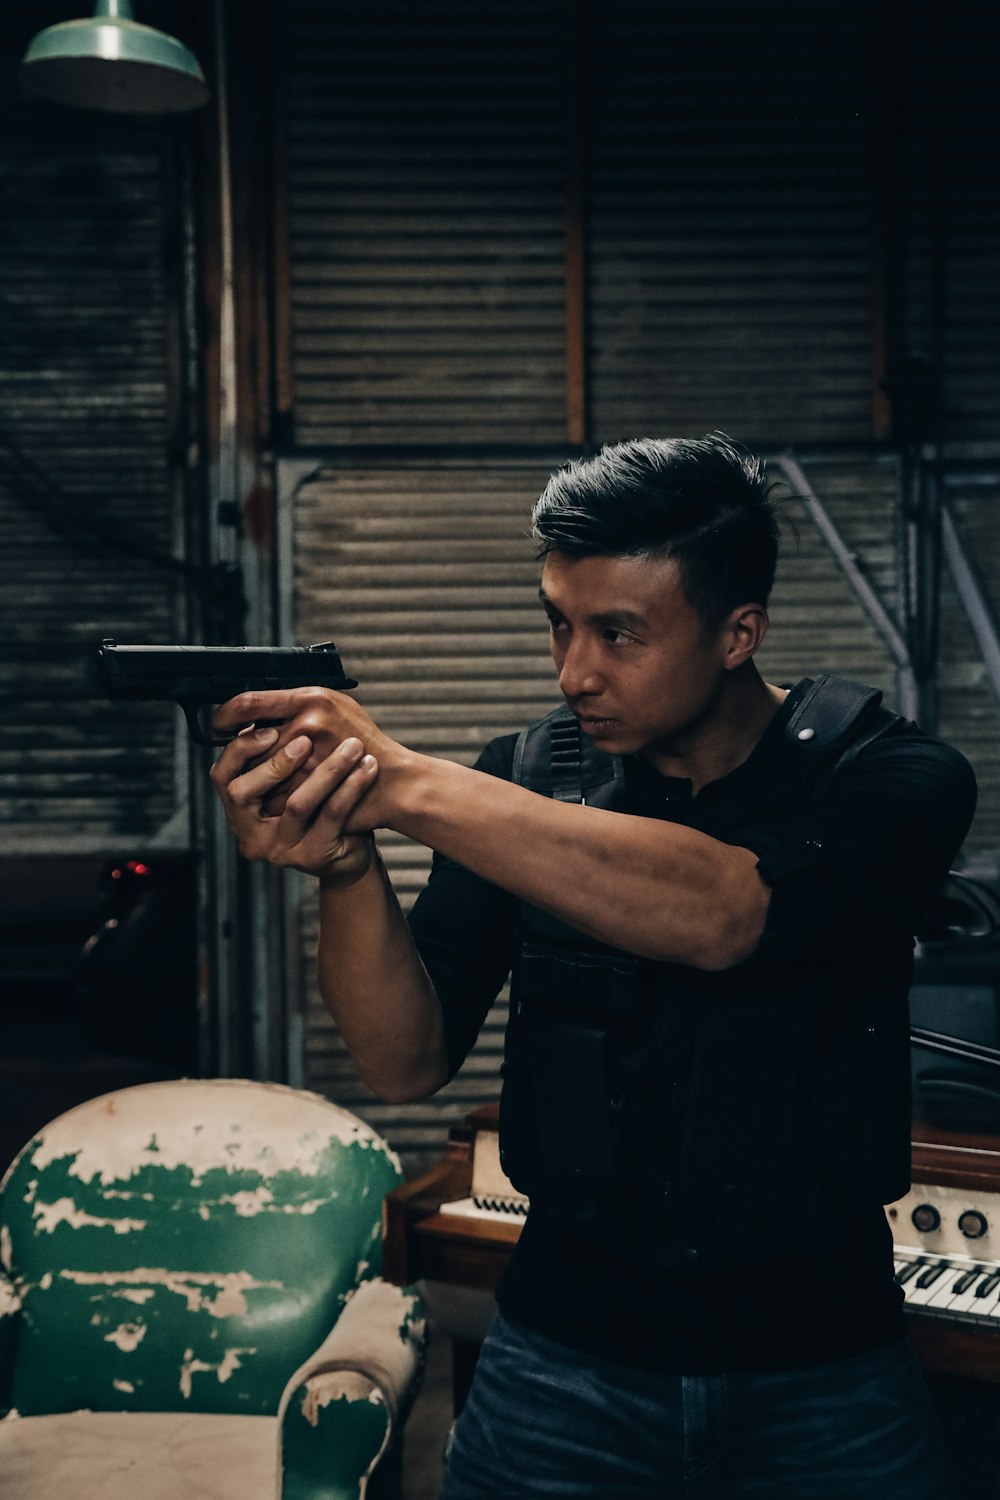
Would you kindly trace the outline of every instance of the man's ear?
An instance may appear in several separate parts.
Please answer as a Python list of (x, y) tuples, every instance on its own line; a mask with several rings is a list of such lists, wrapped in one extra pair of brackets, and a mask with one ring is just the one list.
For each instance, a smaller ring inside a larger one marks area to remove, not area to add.
[(734, 670), (752, 657), (765, 638), (769, 624), (768, 612), (763, 605), (753, 602), (738, 607), (731, 614), (727, 623), (723, 665), (726, 670)]

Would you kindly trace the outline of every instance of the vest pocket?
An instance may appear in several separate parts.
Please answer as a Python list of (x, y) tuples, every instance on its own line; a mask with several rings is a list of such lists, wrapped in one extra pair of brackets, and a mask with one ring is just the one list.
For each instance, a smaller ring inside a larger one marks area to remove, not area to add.
[(610, 1115), (606, 1033), (601, 1028), (537, 1019), (529, 1025), (528, 1052), (534, 1111), (538, 1126), (538, 1145), (547, 1178), (559, 1187), (582, 1193), (606, 1191), (614, 1182), (615, 1164)]
[(788, 1182), (794, 1145), (803, 1135), (808, 1049), (802, 1018), (791, 1007), (743, 1006), (717, 1015), (697, 1035), (683, 1127), (680, 1169), (684, 1219), (693, 1238), (712, 1243), (721, 1233), (731, 1237), (735, 1227), (747, 1232), (771, 1215)]
[(503, 1066), (504, 1081), (500, 1105), (501, 1164), (513, 1184), (524, 1193), (571, 1203), (608, 1191), (615, 1181), (615, 1153), (609, 1097), (606, 1032), (602, 1028), (578, 1025), (535, 1015), (518, 1021), (518, 1037)]

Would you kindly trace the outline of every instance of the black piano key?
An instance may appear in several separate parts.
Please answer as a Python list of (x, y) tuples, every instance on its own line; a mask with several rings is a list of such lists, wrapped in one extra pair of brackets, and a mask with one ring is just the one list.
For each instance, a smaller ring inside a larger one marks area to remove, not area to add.
[(985, 1297), (991, 1293), (1000, 1283), (1000, 1272), (992, 1272), (976, 1289), (974, 1294), (978, 1297)]
[(898, 1285), (903, 1285), (910, 1280), (920, 1271), (924, 1263), (920, 1261), (914, 1261), (909, 1263), (906, 1267), (896, 1274), (895, 1279)]
[(978, 1267), (970, 1270), (956, 1280), (953, 1287), (953, 1293), (957, 1296), (963, 1295), (984, 1272)]
[(929, 1267), (925, 1270), (921, 1276), (917, 1279), (916, 1286), (920, 1288), (926, 1288), (932, 1285), (949, 1267), (949, 1263), (944, 1261)]

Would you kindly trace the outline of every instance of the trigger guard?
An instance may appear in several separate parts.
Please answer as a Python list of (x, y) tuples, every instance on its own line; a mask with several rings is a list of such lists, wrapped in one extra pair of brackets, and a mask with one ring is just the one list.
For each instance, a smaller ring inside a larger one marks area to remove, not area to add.
[(197, 744), (204, 747), (224, 747), (239, 733), (238, 729), (233, 735), (221, 739), (213, 737), (210, 725), (204, 726), (201, 719), (201, 714), (206, 707), (211, 713), (211, 705), (203, 705), (187, 703), (181, 705), (193, 740)]

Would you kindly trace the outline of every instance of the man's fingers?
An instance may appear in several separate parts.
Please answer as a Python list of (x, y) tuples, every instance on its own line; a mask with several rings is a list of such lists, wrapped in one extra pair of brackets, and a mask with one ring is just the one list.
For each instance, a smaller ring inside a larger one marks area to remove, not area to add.
[(327, 822), (340, 826), (369, 788), (378, 769), (372, 756), (366, 755), (360, 741), (352, 739), (344, 742), (314, 770), (304, 782), (290, 793), (286, 800), (282, 817), (296, 830), (295, 837), (300, 837), (302, 827), (310, 822), (317, 813)]
[[(268, 759), (242, 772), (235, 772), (225, 788), (230, 801), (238, 807), (244, 807), (261, 800), (289, 778), (306, 760), (312, 748), (312, 742), (305, 736), (298, 736), (287, 745), (277, 750)], [(254, 759), (252, 736), (240, 736), (237, 742), (245, 740), (252, 747), (246, 761)], [(255, 753), (260, 754), (261, 745), (258, 741)], [(227, 747), (226, 755), (232, 747)]]
[(247, 692), (230, 699), (215, 709), (211, 717), (212, 728), (222, 734), (248, 724), (268, 720), (283, 721), (292, 718), (317, 698), (327, 696), (332, 690), (313, 687), (302, 687), (293, 689)]
[(210, 776), (217, 785), (223, 786), (234, 777), (243, 774), (254, 759), (260, 759), (278, 739), (278, 731), (274, 729), (256, 729), (248, 728), (228, 742), (211, 767)]

